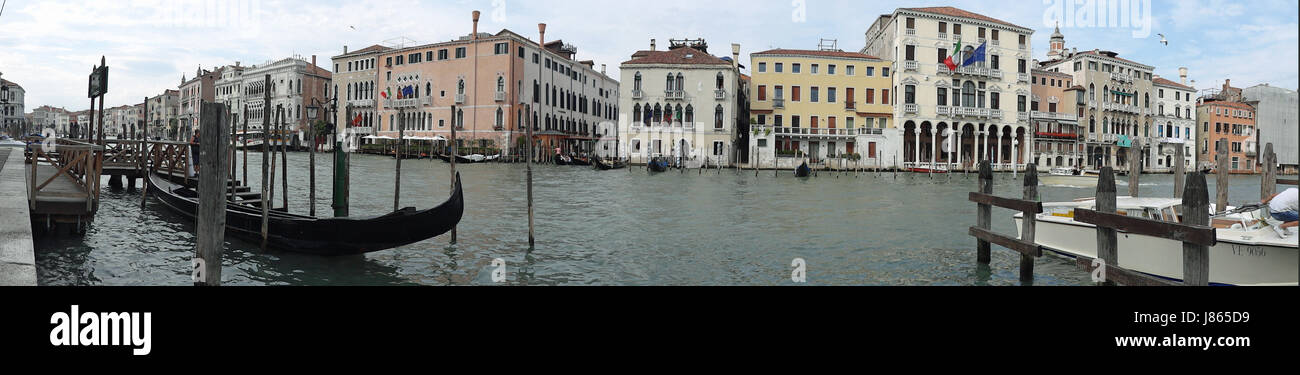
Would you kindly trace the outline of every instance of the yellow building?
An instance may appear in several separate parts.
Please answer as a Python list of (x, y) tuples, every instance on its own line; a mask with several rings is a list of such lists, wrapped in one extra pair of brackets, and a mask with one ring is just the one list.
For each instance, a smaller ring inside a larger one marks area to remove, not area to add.
[(894, 129), (890, 71), (893, 63), (866, 54), (828, 50), (799, 50), (778, 49), (751, 54), (752, 83), (750, 90), (751, 134), (756, 140), (750, 147), (760, 168), (793, 168), (807, 158), (811, 165), (823, 163), (828, 166), (853, 166), (856, 158), (861, 165), (876, 165), (877, 157), (887, 158), (894, 152), (888, 138), (897, 136)]

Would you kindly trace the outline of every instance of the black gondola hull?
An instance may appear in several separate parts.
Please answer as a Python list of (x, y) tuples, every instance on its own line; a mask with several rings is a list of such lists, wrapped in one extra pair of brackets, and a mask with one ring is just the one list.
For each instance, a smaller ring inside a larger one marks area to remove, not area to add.
[[(409, 208), (386, 215), (368, 218), (317, 218), (274, 211), (269, 215), (267, 244), (269, 248), (285, 251), (328, 256), (354, 255), (390, 249), (418, 242), (441, 235), (453, 229), (463, 216), (463, 196), (458, 176), (457, 184), (451, 197), (440, 206), (420, 211)], [(191, 220), (196, 218), (199, 202), (197, 197), (188, 196), (193, 192), (156, 174), (150, 174), (149, 188), (163, 204)], [(226, 225), (227, 233), (255, 244), (261, 244), (261, 208), (234, 203), (226, 203)]]

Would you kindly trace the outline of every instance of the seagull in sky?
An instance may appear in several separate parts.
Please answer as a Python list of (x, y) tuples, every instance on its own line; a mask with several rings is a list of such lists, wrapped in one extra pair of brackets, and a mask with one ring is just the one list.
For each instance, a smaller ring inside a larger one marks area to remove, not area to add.
[(1159, 34), (1157, 35), (1161, 37), (1160, 43), (1165, 44), (1163, 45), (1168, 46), (1168, 42), (1164, 34)]

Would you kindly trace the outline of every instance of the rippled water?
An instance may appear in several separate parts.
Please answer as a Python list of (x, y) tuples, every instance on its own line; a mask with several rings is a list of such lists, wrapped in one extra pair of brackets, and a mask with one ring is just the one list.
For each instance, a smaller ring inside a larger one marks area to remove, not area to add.
[[(1018, 285), (1018, 259), (1013, 252), (995, 247), (992, 267), (976, 266), (974, 244), (966, 229), (975, 222), (976, 206), (965, 200), (976, 184), (974, 175), (935, 176), (900, 174), (821, 175), (811, 179), (795, 179), (788, 171), (775, 178), (772, 171), (689, 171), (650, 175), (642, 168), (608, 171), (562, 166), (534, 166), (537, 246), (528, 252), (524, 164), (457, 165), (464, 179), (466, 210), (456, 246), (449, 246), (447, 235), (401, 248), (354, 257), (328, 258), (258, 250), (258, 245), (228, 238), (222, 283), (236, 285), (491, 285), (492, 259), (507, 261), (507, 283), (521, 285), (789, 285), (793, 258), (805, 258), (809, 285)], [(38, 278), (42, 285), (188, 285), (194, 240), (193, 226), (151, 198), (141, 211), (139, 192), (109, 188), (106, 182), (99, 214), (84, 237), (58, 236), (37, 239)], [(393, 206), (394, 159), (355, 154), (352, 160), (352, 215), (386, 214)], [(449, 189), (449, 165), (440, 161), (403, 161), (402, 205), (426, 208), (444, 201)], [(1035, 285), (1084, 285), (1089, 277), (1063, 258), (1045, 257), (1037, 261)], [(307, 213), (307, 153), (290, 153), (290, 210)], [(317, 157), (317, 215), (331, 215), (328, 154)], [(1258, 200), (1258, 178), (1234, 177), (1231, 186), (1232, 203)], [(1172, 175), (1145, 176), (1141, 187), (1144, 196), (1166, 196), (1172, 193)], [(1091, 189), (1042, 187), (1044, 202), (1093, 196)], [(1020, 183), (1008, 174), (997, 176), (996, 194), (1019, 197)], [(994, 230), (1015, 234), (1009, 210), (994, 212)], [(248, 162), (255, 192), (260, 188), (260, 159), (254, 153)]]

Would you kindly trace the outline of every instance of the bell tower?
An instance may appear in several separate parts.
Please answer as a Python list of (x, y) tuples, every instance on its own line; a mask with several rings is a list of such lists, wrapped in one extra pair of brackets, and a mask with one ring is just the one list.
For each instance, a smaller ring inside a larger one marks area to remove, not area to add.
[(1055, 30), (1051, 37), (1049, 45), (1051, 46), (1047, 55), (1050, 60), (1057, 60), (1065, 58), (1066, 56), (1064, 35), (1060, 31), (1059, 26), (1059, 22), (1057, 22)]

